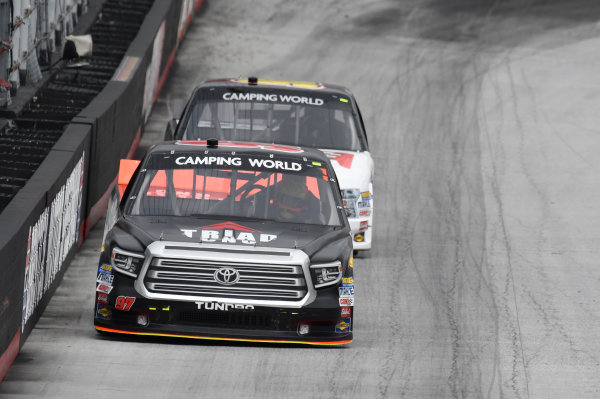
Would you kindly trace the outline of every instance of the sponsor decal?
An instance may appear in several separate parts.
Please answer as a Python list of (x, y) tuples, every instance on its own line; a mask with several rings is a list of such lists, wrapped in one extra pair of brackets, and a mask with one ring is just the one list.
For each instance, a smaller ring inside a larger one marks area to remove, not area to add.
[(255, 159), (249, 158), (248, 160), (251, 166), (254, 167), (273, 169), (287, 170), (296, 171), (300, 171), (302, 168), (301, 164), (294, 162), (289, 162), (289, 166), (287, 161), (281, 161), (269, 159)]
[(109, 276), (112, 275), (112, 272), (109, 272), (105, 270), (99, 270), (98, 272), (98, 276), (99, 275)]
[(136, 299), (135, 297), (117, 296), (119, 297), (116, 298), (115, 309), (125, 311), (129, 311), (133, 305)]
[(320, 106), (324, 104), (324, 99), (292, 95), (262, 93), (246, 92), (227, 92), (223, 94), (222, 98), (227, 101), (246, 101), (269, 102), (275, 102), (299, 104), (313, 105)]
[(370, 200), (372, 197), (371, 193), (368, 191), (364, 192), (361, 193), (362, 198), (366, 200)]
[(371, 201), (369, 200), (358, 201), (357, 204), (358, 208), (367, 208), (371, 207)]
[(229, 303), (211, 302), (194, 302), (197, 304), (198, 310), (213, 310), (217, 311), (242, 310), (254, 310), (254, 305), (233, 304)]
[(104, 263), (105, 264), (100, 265), (98, 269), (98, 272), (101, 273), (111, 272), (112, 270), (112, 265)]
[(351, 307), (347, 306), (343, 306), (342, 308), (341, 306), (341, 317), (350, 317), (351, 315)]
[(354, 306), (354, 298), (339, 298), (339, 302), (340, 306), (350, 306), (350, 307)]
[(48, 219), (49, 211), (47, 207), (42, 213), (34, 226), (29, 229), (24, 287), (23, 300), (22, 323), (22, 331), (33, 313), (36, 306), (41, 299), (44, 292), (43, 287), (44, 265), (46, 260), (46, 251), (48, 228)]
[(114, 279), (114, 275), (110, 274), (99, 273), (97, 278), (97, 282), (99, 283), (103, 283), (108, 285), (112, 285)]
[(354, 282), (353, 277), (345, 277), (342, 279), (342, 283), (344, 287), (347, 286), (354, 286)]
[[(254, 245), (258, 242), (266, 243), (276, 239), (278, 235), (266, 234), (262, 233), (258, 230), (253, 229), (231, 222), (223, 223), (199, 227), (195, 229), (181, 229), (182, 233), (187, 237), (192, 238), (196, 238), (199, 232), (201, 242), (218, 242), (228, 244), (242, 243), (243, 244)], [(221, 234), (221, 228), (223, 231)]]
[(359, 242), (363, 242), (364, 240), (364, 234), (362, 233), (358, 233), (354, 235), (354, 241)]
[(359, 213), (359, 217), (367, 217), (371, 215), (371, 210), (360, 210)]
[(97, 299), (97, 300), (99, 303), (108, 304), (108, 294), (100, 292), (98, 292)]
[(348, 318), (343, 318), (339, 320), (335, 327), (335, 332), (338, 333), (345, 333), (350, 332), (351, 317), (346, 317)]
[(211, 156), (203, 157), (195, 156), (197, 157), (189, 156), (187, 157), (184, 156), (175, 158), (175, 163), (178, 165), (214, 165), (221, 166), (225, 165), (230, 166), (242, 166), (242, 159), (238, 157), (226, 157), (218, 156), (220, 157)]
[(107, 294), (108, 294), (112, 291), (113, 287), (110, 285), (105, 284), (103, 283), (99, 283), (95, 291)]
[(30, 227), (27, 246), (23, 295), (22, 322), (22, 332), (34, 312), (39, 302), (50, 287), (60, 271), (69, 252), (77, 242), (79, 235), (82, 189), (84, 173), (85, 153), (83, 153), (64, 184), (58, 191), (49, 206), (45, 208), (34, 225)]
[(102, 319), (105, 320), (111, 320), (112, 318), (112, 311), (105, 305), (101, 303), (98, 303), (96, 309), (96, 318)]
[(338, 289), (340, 298), (353, 298), (354, 296), (354, 287), (353, 285), (351, 286), (347, 286), (339, 287)]
[(178, 165), (199, 165), (234, 166), (244, 166), (252, 168), (259, 168), (283, 170), (294, 171), (298, 171), (302, 170), (302, 165), (296, 162), (257, 158), (226, 157), (224, 156), (180, 156), (175, 159), (175, 163)]
[(341, 153), (330, 151), (323, 151), (329, 159), (336, 162), (342, 167), (346, 168), (347, 169), (351, 169), (352, 164), (354, 156), (354, 154), (346, 153)]
[[(360, 222), (359, 231), (364, 231), (368, 229), (368, 221), (362, 221)], [(359, 215), (362, 216), (364, 215)]]

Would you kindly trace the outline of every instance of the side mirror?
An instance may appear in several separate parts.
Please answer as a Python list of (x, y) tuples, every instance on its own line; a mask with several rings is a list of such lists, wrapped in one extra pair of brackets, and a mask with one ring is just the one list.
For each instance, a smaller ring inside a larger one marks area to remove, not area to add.
[(177, 126), (185, 108), (186, 102), (183, 98), (167, 98), (167, 108), (170, 119), (166, 127), (164, 138), (165, 141), (171, 141), (175, 140), (175, 133)]
[(177, 119), (172, 119), (167, 123), (164, 136), (164, 141), (171, 141), (175, 140), (175, 133), (179, 120)]
[(139, 164), (141, 161), (137, 160), (121, 159), (120, 162), (118, 178), (118, 188), (120, 197), (122, 197), (127, 186)]

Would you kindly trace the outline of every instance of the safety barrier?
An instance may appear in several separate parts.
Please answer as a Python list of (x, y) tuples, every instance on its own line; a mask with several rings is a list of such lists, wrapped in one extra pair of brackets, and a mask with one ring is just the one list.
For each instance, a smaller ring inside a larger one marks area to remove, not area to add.
[[(119, 159), (132, 156), (138, 144), (142, 129), (173, 62), (177, 48), (194, 11), (202, 4), (202, 0), (160, 1), (154, 2), (137, 34), (110, 80), (93, 100), (70, 121), (66, 121), (66, 128), (35, 171), (0, 214), (0, 225), (4, 227), (0, 232), (0, 277), (0, 382), (4, 377), (21, 347), (45, 308), (83, 238), (106, 209), (109, 194), (116, 181)], [(40, 7), (53, 1), (21, 1)], [(36, 134), (44, 135), (35, 123), (28, 127)], [(84, 1), (56, 1), (62, 4), (88, 4)], [(0, 22), (3, 5), (0, 0)], [(26, 165), (28, 160), (18, 160)]]

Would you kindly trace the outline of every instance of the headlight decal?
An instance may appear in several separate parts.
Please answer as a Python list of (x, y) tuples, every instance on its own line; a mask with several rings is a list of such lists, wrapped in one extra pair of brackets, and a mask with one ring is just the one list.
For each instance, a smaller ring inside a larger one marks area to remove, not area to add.
[(341, 280), (342, 274), (342, 265), (340, 261), (335, 261), (333, 262), (316, 264), (312, 264), (310, 267), (312, 274), (314, 284), (315, 288), (319, 288), (323, 287), (337, 284)]
[(144, 261), (144, 256), (143, 254), (127, 251), (116, 247), (112, 249), (111, 259), (111, 263), (113, 267), (116, 271), (131, 277), (136, 277)]

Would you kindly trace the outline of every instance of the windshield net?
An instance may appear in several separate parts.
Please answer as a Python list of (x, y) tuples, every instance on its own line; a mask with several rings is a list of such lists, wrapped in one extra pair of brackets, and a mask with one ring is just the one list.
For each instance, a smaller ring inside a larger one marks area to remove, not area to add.
[(127, 202), (125, 212), (130, 215), (181, 216), (217, 216), (240, 217), (298, 223), (336, 226), (340, 225), (340, 215), (327, 170), (321, 163), (300, 158), (226, 154), (213, 155), (195, 152), (191, 153), (154, 153), (141, 170)]
[(321, 93), (317, 96), (289, 95), (282, 91), (272, 91), (256, 88), (257, 92), (245, 92), (235, 89), (215, 88), (201, 90), (197, 92), (187, 118), (182, 121), (184, 128), (180, 138), (188, 140), (214, 138), (222, 140), (237, 140), (294, 145), (317, 148), (359, 151), (364, 149), (362, 137), (357, 128), (357, 123), (348, 99), (330, 95), (325, 96)]

